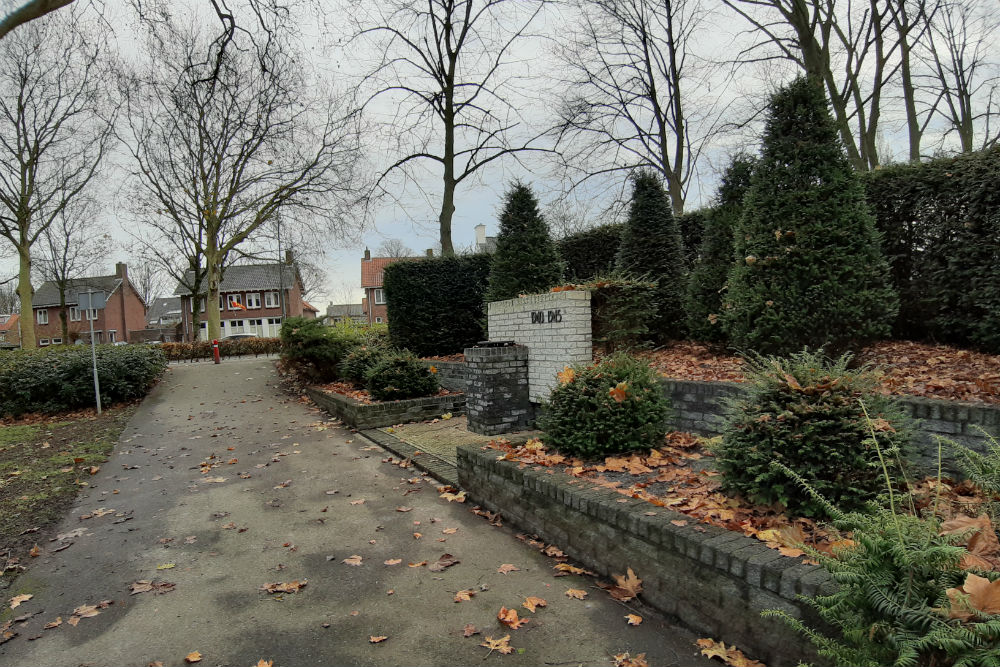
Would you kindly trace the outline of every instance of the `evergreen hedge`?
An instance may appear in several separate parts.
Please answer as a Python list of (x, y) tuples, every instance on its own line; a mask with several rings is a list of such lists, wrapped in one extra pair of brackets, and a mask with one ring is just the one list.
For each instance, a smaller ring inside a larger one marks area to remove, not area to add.
[(1000, 186), (1000, 146), (986, 151), (912, 165), (899, 165), (877, 170), (866, 175), (867, 196), (882, 234), (893, 283), (900, 294), (900, 311), (894, 326), (894, 336), (907, 339), (933, 339), (960, 345), (972, 345), (994, 353), (1000, 353)]
[(545, 222), (538, 208), (538, 202), (528, 185), (516, 182), (505, 195), (505, 205), (500, 217), (500, 228), (497, 238), (497, 247), (492, 259), (486, 302), (515, 298), (521, 294), (531, 294), (545, 291), (558, 284), (562, 278), (562, 263)]
[(677, 227), (681, 238), (686, 267), (690, 269), (698, 257), (704, 238), (705, 227), (713, 211), (712, 208), (707, 207), (683, 213), (675, 216)]
[(889, 335), (899, 302), (890, 284), (887, 263), (881, 253), (879, 236), (865, 200), (863, 185), (845, 157), (821, 85), (802, 76), (775, 94), (770, 102), (761, 156), (756, 166), (734, 238), (736, 262), (730, 272), (723, 316), (731, 340), (742, 348), (768, 354), (788, 354), (808, 346), (836, 353)]
[(650, 324), (653, 335), (661, 340), (681, 337), (684, 331), (683, 296), (686, 283), (685, 257), (680, 234), (666, 193), (658, 176), (649, 172), (641, 172), (634, 177), (634, 189), (628, 217), (623, 230), (616, 260), (616, 270), (631, 277), (657, 282), (656, 316)]
[[(28, 412), (54, 413), (95, 406), (91, 348), (87, 345), (75, 345), (29, 350), (16, 350), (0, 354), (0, 416), (18, 416)], [(124, 346), (98, 345), (96, 349), (98, 375), (103, 405), (142, 398), (166, 369), (166, 357), (157, 346), (136, 344)]]
[(384, 285), (387, 303), (390, 341), (396, 348), (410, 350), (419, 356), (443, 355), (460, 352), (485, 338), (485, 296), (490, 272), (491, 256), (486, 254), (453, 257), (431, 258), (390, 264), (384, 271)]
[(557, 241), (557, 248), (565, 266), (565, 279), (570, 282), (581, 282), (590, 280), (613, 270), (620, 242), (623, 224), (608, 224), (569, 235)]

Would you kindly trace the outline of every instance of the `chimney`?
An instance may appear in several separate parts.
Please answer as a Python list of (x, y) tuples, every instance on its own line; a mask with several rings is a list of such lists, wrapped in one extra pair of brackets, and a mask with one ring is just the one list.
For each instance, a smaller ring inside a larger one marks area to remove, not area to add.
[(474, 230), (475, 232), (475, 238), (477, 249), (481, 249), (485, 246), (486, 242), (486, 224), (480, 224), (475, 226)]
[(127, 278), (127, 264), (119, 262), (115, 266), (115, 276), (124, 280)]
[(365, 249), (363, 261), (370, 261), (371, 259), (371, 255), (370, 250), (366, 247)]
[(433, 249), (427, 249), (426, 252), (426, 257), (432, 258), (434, 255)]
[(293, 264), (294, 262), (294, 254), (293, 250), (288, 249), (290, 250), (286, 250), (285, 257), (285, 262), (288, 264)]

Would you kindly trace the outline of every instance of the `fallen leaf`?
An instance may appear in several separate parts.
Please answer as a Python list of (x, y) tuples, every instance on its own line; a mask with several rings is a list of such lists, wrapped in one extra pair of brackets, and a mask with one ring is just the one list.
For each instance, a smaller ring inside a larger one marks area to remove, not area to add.
[(458, 529), (456, 528), (448, 528), (442, 530), (442, 534), (452, 535), (453, 534), (457, 533)]
[(434, 563), (429, 565), (428, 570), (432, 572), (438, 572), (443, 571), (449, 567), (460, 563), (459, 560), (450, 554), (445, 553)]
[(538, 597), (530, 596), (525, 599), (525, 602), (521, 604), (523, 607), (533, 613), (535, 612), (537, 607), (547, 607), (547, 601)]
[(413, 533), (413, 538), (416, 539), (421, 539), (422, 537), (422, 533), (416, 532)]
[(502, 606), (497, 615), (498, 620), (504, 625), (513, 629), (518, 629), (523, 625), (528, 622), (528, 619), (519, 619), (516, 609), (508, 609)]
[(626, 619), (628, 624), (632, 626), (637, 626), (641, 624), (644, 618), (635, 614), (627, 614), (624, 618)]
[(45, 624), (43, 627), (45, 629), (53, 629), (60, 626), (62, 623), (62, 618), (58, 616), (55, 620)]
[(10, 601), (10, 608), (13, 609), (17, 608), (20, 604), (29, 600), (33, 598), (33, 594), (21, 594), (13, 597)]
[(443, 493), (438, 497), (445, 499), (449, 502), (455, 502), (464, 503), (466, 500), (466, 494), (464, 490), (456, 494), (448, 492)]
[(626, 382), (620, 382), (613, 388), (608, 391), (609, 395), (615, 402), (620, 403), (625, 400), (627, 393), (628, 386)]
[(302, 580), (296, 580), (289, 582), (284, 582), (266, 583), (260, 586), (260, 589), (268, 593), (295, 593), (307, 585), (308, 581), (306, 578)]
[(987, 615), (1000, 614), (1000, 580), (992, 582), (985, 578), (969, 573), (961, 587), (948, 589), (946, 593), (951, 603), (949, 618), (955, 618), (964, 621), (969, 621), (979, 615)]
[(509, 645), (510, 635), (507, 635), (502, 638), (494, 640), (492, 637), (487, 636), (484, 641), (480, 646), (488, 648), (492, 651), (494, 650), (498, 651), (502, 654), (510, 654), (514, 649)]
[(683, 520), (677, 519), (679, 520), (671, 520), (670, 523), (676, 526), (684, 526), (688, 525), (688, 521), (687, 520)]
[(159, 570), (171, 569), (175, 567), (175, 563), (163, 563), (165, 564), (161, 564), (157, 565), (156, 569)]
[(457, 592), (454, 597), (454, 602), (459, 603), (465, 601), (470, 601), (476, 593), (474, 589), (465, 589)]
[(512, 564), (503, 564), (498, 568), (497, 572), (505, 575), (511, 572), (520, 571), (520, 568)]
[(256, 667), (273, 667), (273, 662), (274, 661), (270, 660), (259, 659), (258, 664), (257, 662)]
[(399, 512), (403, 513), (412, 511), (413, 507), (404, 506), (400, 506), (396, 508), (396, 511)]
[(201, 480), (205, 483), (223, 483), (227, 480), (223, 477), (208, 477)]
[(571, 598), (579, 599), (581, 600), (588, 596), (588, 592), (578, 589), (572, 589), (572, 588), (565, 591), (565, 595)]
[(193, 663), (198, 662), (202, 660), (202, 655), (199, 651), (194, 651), (185, 656), (185, 661), (189, 663)]
[(466, 624), (463, 629), (463, 637), (470, 637), (476, 634), (479, 634), (479, 630), (472, 624)]
[(632, 569), (628, 567), (626, 575), (614, 575), (613, 577), (617, 585), (616, 587), (609, 589), (609, 593), (616, 599), (622, 601), (627, 601), (632, 599), (638, 595), (642, 590), (642, 580), (637, 577)]
[(422, 567), (427, 565), (427, 561), (426, 560), (418, 562), (414, 563), (415, 562), (411, 562), (407, 565), (411, 568), (415, 568)]
[(37, 557), (41, 555), (41, 551), (39, 546), (36, 543), (29, 551), (29, 556), (32, 557)]
[(365, 503), (365, 499), (359, 499), (351, 501), (350, 502), (351, 505), (361, 505)]
[(78, 616), (71, 616), (67, 619), (67, 623), (72, 626), (76, 627), (80, 621), (80, 617)]
[(648, 663), (645, 659), (645, 653), (636, 654), (635, 656), (631, 656), (629, 652), (613, 655), (613, 661), (614, 667), (648, 667)]
[(554, 566), (555, 570), (571, 574), (583, 575), (584, 574), (593, 574), (593, 573), (585, 569), (564, 563), (559, 563)]
[(401, 563), (402, 559), (397, 558), (395, 559), (389, 559), (384, 561), (384, 565), (389, 566), (397, 565)]
[(94, 617), (100, 613), (97, 605), (81, 605), (73, 610), (73, 615), (82, 618)]
[(381, 643), (388, 639), (388, 636), (369, 636), (369, 642), (373, 644)]
[(359, 555), (352, 555), (351, 557), (343, 559), (342, 563), (352, 566), (360, 566), (362, 563), (362, 557)]

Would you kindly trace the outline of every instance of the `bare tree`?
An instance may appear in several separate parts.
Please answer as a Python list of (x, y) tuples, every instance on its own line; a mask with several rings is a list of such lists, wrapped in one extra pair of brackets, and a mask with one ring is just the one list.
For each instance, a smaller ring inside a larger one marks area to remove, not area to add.
[(19, 257), (19, 291), (21, 312), (27, 314), (22, 324), (22, 348), (34, 348), (36, 343), (32, 318), (31, 253), (33, 245), (67, 206), (90, 186), (111, 143), (112, 110), (105, 92), (106, 76), (102, 66), (103, 36), (95, 29), (89, 29), (72, 13), (56, 13), (44, 20), (33, 21), (0, 42), (0, 127), (0, 236), (9, 242)]
[(410, 257), (414, 256), (414, 252), (400, 240), (394, 238), (383, 241), (377, 249), (375, 255), (379, 257), (388, 257), (395, 258)]
[(378, 8), (364, 20), (354, 40), (371, 44), (381, 56), (365, 80), (373, 90), (366, 102), (366, 108), (384, 100), (398, 110), (390, 114), (391, 135), (398, 139), (394, 151), (398, 156), (377, 181), (376, 188), (383, 190), (387, 176), (401, 170), (406, 178), (413, 178), (415, 164), (426, 161), (441, 169), (442, 187), (438, 220), (442, 254), (453, 255), (452, 228), (457, 186), (499, 159), (541, 149), (534, 145), (534, 138), (515, 139), (522, 126), (511, 100), (512, 82), (508, 77), (514, 48), (527, 38), (527, 32), (543, 5), (543, 0), (395, 0), (370, 4)]
[(213, 47), (193, 29), (182, 29), (169, 24), (158, 26), (150, 42), (153, 64), (138, 80), (128, 99), (128, 134), (126, 142), (135, 162), (134, 176), (141, 192), (135, 199), (138, 210), (159, 221), (154, 226), (184, 238), (182, 254), (195, 274), (204, 269), (204, 278), (194, 295), (204, 294), (209, 338), (220, 336), (218, 296), (223, 269), (242, 245), (251, 241), (281, 212), (292, 221), (308, 217), (325, 222), (330, 235), (343, 231), (356, 219), (352, 212), (363, 204), (358, 176), (359, 128), (356, 115), (335, 100), (315, 98), (296, 54), (277, 29), (251, 49), (239, 33), (232, 39), (246, 48), (229, 48), (220, 60), (201, 57)]
[(558, 128), (559, 145), (571, 142), (564, 154), (565, 163), (583, 173), (576, 185), (594, 176), (652, 168), (665, 181), (675, 213), (682, 213), (689, 186), (695, 176), (699, 158), (715, 131), (719, 116), (716, 103), (705, 92), (709, 68), (692, 54), (692, 43), (707, 15), (700, 0), (579, 0), (581, 26), (561, 52), (562, 59), (571, 72)]
[(111, 242), (111, 236), (103, 232), (95, 222), (99, 208), (95, 200), (81, 197), (69, 203), (57, 216), (54, 222), (44, 230), (41, 240), (35, 246), (36, 255), (33, 261), (35, 272), (42, 281), (51, 281), (59, 292), (59, 312), (62, 340), (69, 342), (67, 295), (71, 280), (86, 276), (89, 270), (101, 263)]
[[(947, 128), (945, 135), (957, 134), (961, 153), (985, 149), (997, 144), (1000, 139), (1000, 61), (998, 54), (997, 40), (1000, 36), (1000, 11), (995, 3), (988, 4), (977, 0), (955, 0), (944, 6), (930, 26), (922, 56), (930, 72), (921, 78), (920, 87), (936, 98), (934, 108), (945, 121)], [(977, 131), (982, 138), (976, 143)]]
[(932, 102), (921, 106), (918, 93), (918, 73), (919, 60), (916, 54), (929, 30), (930, 26), (942, 4), (942, 0), (890, 0), (887, 5), (890, 11), (898, 48), (899, 70), (899, 83), (902, 93), (908, 140), (908, 158), (910, 162), (919, 162), (922, 156), (921, 151), (922, 138), (940, 100), (940, 95), (934, 95)]
[(164, 278), (163, 270), (157, 262), (139, 261), (129, 272), (129, 277), (143, 302), (148, 307), (157, 298), (164, 296), (165, 287), (168, 283)]
[(0, 281), (0, 314), (10, 314), (20, 312), (20, 303), (16, 287), (16, 277), (6, 280)]

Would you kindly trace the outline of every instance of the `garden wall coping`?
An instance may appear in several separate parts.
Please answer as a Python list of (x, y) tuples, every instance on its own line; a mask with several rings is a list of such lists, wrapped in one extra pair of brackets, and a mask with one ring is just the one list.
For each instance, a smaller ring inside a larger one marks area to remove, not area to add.
[(359, 429), (369, 429), (395, 425), (401, 423), (435, 418), (445, 413), (459, 415), (464, 413), (465, 405), (465, 394), (457, 393), (394, 401), (389, 401), (367, 404), (337, 393), (324, 391), (314, 387), (308, 387), (305, 392), (316, 404), (349, 426)]

